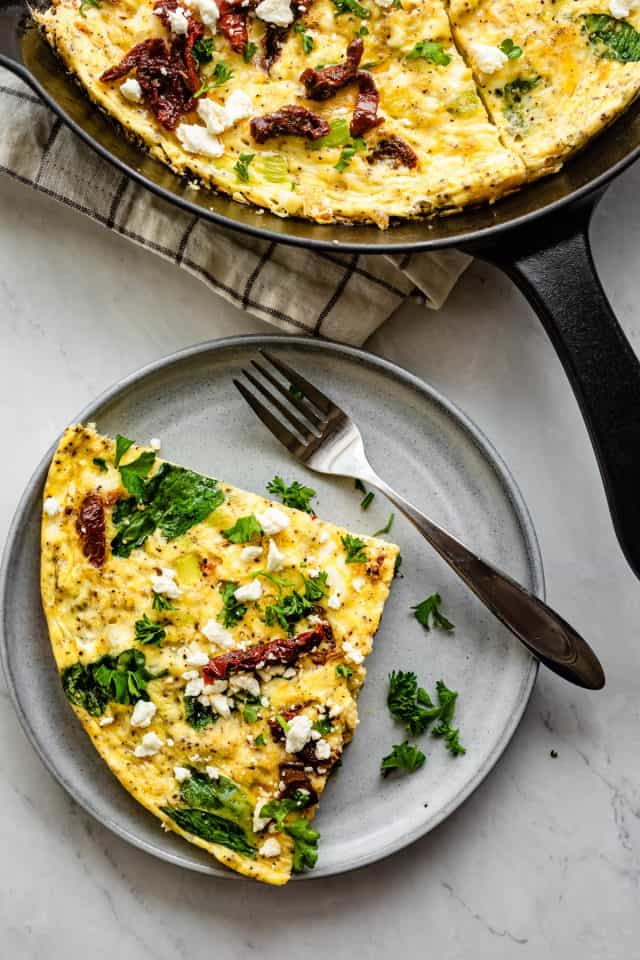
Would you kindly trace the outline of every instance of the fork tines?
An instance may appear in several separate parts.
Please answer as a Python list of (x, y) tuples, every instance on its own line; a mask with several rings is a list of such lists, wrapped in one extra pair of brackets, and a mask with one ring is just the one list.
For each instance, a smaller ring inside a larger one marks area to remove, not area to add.
[[(305, 378), (286, 363), (265, 350), (259, 350), (261, 356), (270, 363), (280, 376), (276, 376), (269, 368), (255, 360), (250, 362), (262, 379), (255, 376), (250, 370), (244, 369), (242, 372), (254, 389), (268, 401), (272, 411), (241, 381), (234, 379), (235, 385), (260, 419), (291, 452), (299, 452), (300, 442), (305, 445), (320, 437), (333, 407), (332, 402)], [(273, 409), (281, 414), (295, 432), (297, 436), (274, 414)]]

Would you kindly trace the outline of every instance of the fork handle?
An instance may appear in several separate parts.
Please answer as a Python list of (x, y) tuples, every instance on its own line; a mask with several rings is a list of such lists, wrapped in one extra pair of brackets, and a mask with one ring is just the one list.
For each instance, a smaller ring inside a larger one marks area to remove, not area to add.
[(604, 671), (596, 655), (586, 641), (561, 617), (542, 601), (501, 571), (476, 555), (467, 547), (436, 524), (374, 474), (367, 478), (404, 514), (495, 616), (516, 635), (529, 650), (551, 670), (577, 685), (589, 689), (601, 689), (605, 682)]

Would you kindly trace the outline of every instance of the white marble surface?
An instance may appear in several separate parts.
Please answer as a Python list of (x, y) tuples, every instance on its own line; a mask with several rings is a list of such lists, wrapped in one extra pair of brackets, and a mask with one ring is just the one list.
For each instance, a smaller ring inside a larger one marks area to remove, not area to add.
[[(0, 687), (0, 844), (0, 955), (15, 960), (183, 959), (331, 958), (438, 957), (444, 960), (579, 957), (583, 960), (629, 960), (640, 955), (640, 766), (638, 761), (640, 585), (625, 565), (614, 538), (596, 468), (573, 397), (539, 323), (509, 282), (487, 266), (473, 265), (439, 315), (408, 305), (368, 345), (425, 377), (471, 414), (501, 451), (524, 491), (541, 539), (550, 600), (596, 644), (607, 670), (608, 686), (603, 694), (582, 693), (542, 671), (523, 723), (496, 771), (448, 822), (408, 850), (356, 874), (275, 889), (211, 880), (179, 871), (128, 846), (80, 811), (46, 772), (22, 734), (5, 691)], [(236, 332), (268, 329), (264, 324), (227, 305), (188, 276), (26, 188), (0, 178), (0, 422), (3, 452), (0, 479), (0, 542), (31, 469), (60, 429), (98, 391), (143, 363), (192, 342)], [(596, 217), (594, 250), (605, 284), (635, 348), (640, 351), (638, 248), (640, 241), (640, 167), (616, 183)]]

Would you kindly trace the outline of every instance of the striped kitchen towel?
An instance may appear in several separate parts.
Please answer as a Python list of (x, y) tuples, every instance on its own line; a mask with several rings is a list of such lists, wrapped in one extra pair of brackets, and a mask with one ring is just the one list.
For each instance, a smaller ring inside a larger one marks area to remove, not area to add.
[(99, 221), (107, 228), (181, 266), (226, 299), (290, 333), (313, 335), (359, 345), (408, 298), (415, 298), (434, 310), (441, 307), (470, 258), (455, 250), (394, 256), (345, 254), (305, 250), (226, 230), (174, 207), (134, 183), (88, 148), (13, 74), (0, 67), (0, 171)]

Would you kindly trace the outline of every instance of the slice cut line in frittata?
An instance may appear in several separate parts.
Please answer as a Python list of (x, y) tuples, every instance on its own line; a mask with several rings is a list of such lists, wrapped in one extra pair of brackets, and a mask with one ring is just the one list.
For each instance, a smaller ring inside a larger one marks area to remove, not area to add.
[(42, 523), (42, 599), (54, 654), (67, 697), (99, 753), (125, 788), (163, 824), (234, 870), (271, 884), (285, 884), (292, 872), (315, 865), (318, 835), (311, 824), (319, 797), (357, 724), (356, 697), (365, 677), (364, 660), (369, 653), (393, 576), (398, 550), (394, 545), (366, 536), (356, 536), (317, 518), (161, 460), (155, 450), (102, 437), (92, 426), (72, 426), (65, 432), (53, 459), (46, 483)]

